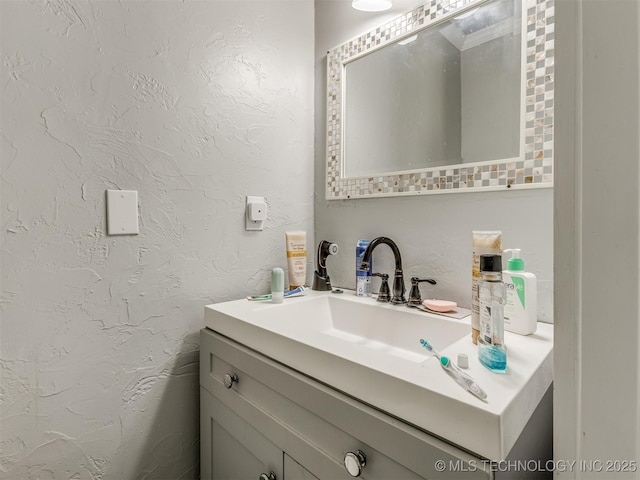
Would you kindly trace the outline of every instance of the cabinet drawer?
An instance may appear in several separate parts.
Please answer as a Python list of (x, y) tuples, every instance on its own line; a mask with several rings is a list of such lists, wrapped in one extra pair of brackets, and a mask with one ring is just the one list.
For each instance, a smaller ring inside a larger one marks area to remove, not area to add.
[[(201, 355), (200, 382), (204, 388), (293, 458), (301, 460), (306, 468), (318, 478), (350, 478), (342, 465), (346, 453), (361, 450), (368, 458), (361, 478), (391, 478), (395, 479), (446, 478), (446, 473), (435, 471), (436, 460), (459, 465), (478, 465), (477, 458), (352, 398), (208, 329), (203, 329), (201, 335)], [(468, 468), (463, 478), (490, 478), (489, 472)], [(235, 375), (239, 379), (228, 388), (224, 384), (226, 374), (228, 380)], [(450, 478), (460, 478), (460, 471), (455, 475)]]
[(268, 475), (273, 472), (278, 480), (284, 478), (283, 474), (282, 451), (276, 446), (202, 387), (201, 389), (201, 479), (207, 480), (257, 479), (263, 473)]

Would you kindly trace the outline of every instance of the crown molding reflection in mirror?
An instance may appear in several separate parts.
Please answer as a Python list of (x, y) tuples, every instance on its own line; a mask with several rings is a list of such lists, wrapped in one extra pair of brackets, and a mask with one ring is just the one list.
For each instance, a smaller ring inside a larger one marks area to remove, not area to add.
[(485, 0), (433, 0), (375, 29), (365, 33), (329, 51), (327, 55), (327, 173), (326, 196), (328, 200), (369, 197), (488, 191), (527, 188), (553, 187), (553, 181), (554, 35), (554, 0), (522, 0), (526, 26), (522, 41), (526, 43), (523, 48), (524, 85), (522, 102), (524, 131), (520, 158), (454, 165), (347, 178), (343, 176), (343, 78), (345, 64), (354, 59), (442, 21), (458, 12), (488, 2)]

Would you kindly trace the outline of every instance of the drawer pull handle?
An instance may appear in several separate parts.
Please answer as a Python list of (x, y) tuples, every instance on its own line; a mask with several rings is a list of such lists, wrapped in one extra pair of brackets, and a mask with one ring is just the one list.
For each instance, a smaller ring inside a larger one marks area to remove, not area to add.
[(239, 380), (238, 376), (234, 373), (230, 374), (228, 373), (224, 375), (223, 380), (225, 387), (228, 389), (232, 388), (233, 384), (239, 382)]
[(259, 480), (276, 480), (277, 478), (275, 473), (273, 472), (271, 472), (267, 475), (266, 473), (262, 473), (259, 477)]
[(346, 452), (344, 459), (344, 464), (345, 468), (349, 474), (353, 477), (358, 477), (361, 475), (362, 471), (366, 464), (366, 455), (360, 449), (355, 452)]

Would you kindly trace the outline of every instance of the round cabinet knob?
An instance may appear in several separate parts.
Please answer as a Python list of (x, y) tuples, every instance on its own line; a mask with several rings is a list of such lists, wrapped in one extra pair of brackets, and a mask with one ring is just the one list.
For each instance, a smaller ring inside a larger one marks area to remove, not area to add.
[(275, 473), (273, 472), (271, 472), (267, 475), (266, 473), (262, 473), (259, 477), (259, 480), (276, 480), (277, 478)]
[(230, 374), (229, 373), (225, 374), (223, 378), (223, 382), (226, 388), (228, 389), (232, 388), (233, 384), (239, 382), (238, 376), (234, 373)]
[(366, 464), (366, 455), (362, 451), (358, 450), (355, 452), (349, 452), (345, 454), (344, 460), (344, 464), (345, 468), (349, 474), (353, 477), (358, 477), (361, 475), (362, 471)]

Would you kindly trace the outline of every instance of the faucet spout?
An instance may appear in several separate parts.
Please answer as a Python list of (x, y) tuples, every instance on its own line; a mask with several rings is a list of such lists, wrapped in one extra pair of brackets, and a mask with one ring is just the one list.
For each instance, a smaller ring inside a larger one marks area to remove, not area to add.
[(369, 268), (369, 264), (374, 249), (381, 244), (385, 244), (389, 246), (394, 254), (395, 264), (395, 272), (393, 286), (393, 295), (391, 301), (394, 304), (402, 304), (406, 303), (405, 294), (405, 289), (401, 256), (399, 249), (394, 241), (387, 237), (378, 237), (370, 242), (362, 258), (361, 269), (365, 270)]

